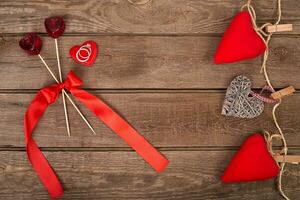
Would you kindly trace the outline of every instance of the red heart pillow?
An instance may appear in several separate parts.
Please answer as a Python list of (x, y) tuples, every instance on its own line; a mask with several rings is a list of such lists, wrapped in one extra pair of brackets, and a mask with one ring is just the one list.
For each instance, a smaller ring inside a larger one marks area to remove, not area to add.
[(248, 11), (242, 11), (237, 14), (232, 21), (230, 25), (226, 31), (223, 36), (216, 52), (214, 60), (215, 64), (230, 63), (248, 59), (254, 58), (264, 53), (266, 49), (266, 45), (260, 37), (255, 31), (253, 27), (250, 15)]
[(244, 142), (240, 149), (233, 158), (221, 178), (223, 183), (243, 182), (252, 181), (256, 181), (269, 179), (277, 176), (279, 172), (279, 168), (276, 162), (270, 154), (267, 147), (264, 137), (260, 134), (253, 134)]
[(81, 46), (77, 45), (72, 47), (69, 52), (70, 55), (76, 63), (82, 64), (89, 67), (90, 66), (94, 63), (98, 53), (97, 44), (93, 41), (87, 41), (80, 45)]

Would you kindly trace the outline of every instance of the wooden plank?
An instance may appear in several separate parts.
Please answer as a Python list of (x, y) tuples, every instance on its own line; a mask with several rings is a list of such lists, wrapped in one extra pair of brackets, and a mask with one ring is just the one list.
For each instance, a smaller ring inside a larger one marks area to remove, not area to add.
[[(97, 34), (110, 33), (169, 34), (178, 34), (223, 33), (233, 17), (247, 1), (240, 1), (230, 0), (226, 1), (220, 0), (204, 0), (200, 1), (196, 0), (152, 0), (149, 4), (143, 5), (133, 5), (125, 0), (98, 0), (80, 1), (76, 0), (66, 1), (50, 1), (18, 0), (14, 1), (2, 0), (0, 3), (0, 25), (2, 33), (19, 33), (35, 31), (44, 32), (43, 21), (47, 16), (56, 15), (64, 16), (67, 24), (66, 33), (93, 33)], [(283, 23), (294, 23), (294, 30), (291, 34), (300, 34), (300, 17), (298, 0), (286, 0), (282, 2), (283, 12)], [(259, 19), (259, 23), (274, 22), (276, 14), (276, 2), (271, 0), (253, 2)]]
[[(271, 132), (275, 132), (276, 128), (273, 124), (271, 114), (271, 105), (266, 105), (265, 111), (260, 117), (252, 119), (243, 119), (221, 116), (221, 110), (225, 91), (216, 93), (205, 92), (193, 93), (170, 93), (166, 92), (158, 93), (98, 93), (92, 92), (105, 101), (147, 138), (151, 143), (158, 147), (167, 147), (222, 146), (239, 146), (246, 137), (250, 134), (265, 129)], [(68, 138), (66, 131), (62, 104), (60, 98), (58, 103), (52, 105), (47, 111), (36, 129), (34, 136), (41, 147), (128, 147), (116, 134), (111, 131), (97, 119), (88, 111), (80, 106), (89, 120), (96, 130), (97, 135), (93, 136), (91, 132), (71, 106), (69, 106), (70, 123), (72, 132), (72, 137)], [(1, 126), (0, 133), (0, 147), (24, 147), (23, 121), (23, 116), (34, 94), (0, 94), (0, 122)], [(290, 146), (299, 146), (300, 135), (297, 133), (300, 129), (300, 120), (298, 110), (294, 107), (300, 100), (300, 93), (294, 95), (286, 98), (278, 110), (278, 115), (279, 121), (286, 136), (287, 141)]]
[[(167, 37), (155, 36), (151, 37), (139, 36), (126, 37), (118, 36), (85, 36), (83, 37), (74, 36), (70, 37), (64, 37), (59, 41), (61, 49), (62, 63), (65, 75), (70, 69), (74, 69), (84, 81), (83, 87), (88, 88), (100, 89), (151, 88), (181, 89), (192, 88), (198, 89), (217, 88), (226, 88), (234, 77), (241, 74), (247, 75), (253, 82), (253, 87), (260, 88), (265, 84), (264, 78), (260, 73), (261, 58), (227, 65), (214, 65), (213, 60), (214, 54), (220, 38), (218, 37), (190, 37), (186, 36), (180, 37)], [(1, 79), (0, 89), (28, 89), (39, 88), (53, 82), (47, 71), (40, 61), (38, 57), (34, 56), (29, 57), (19, 48), (18, 43), (20, 37), (6, 37), (7, 42), (0, 44), (0, 53), (2, 56), (0, 62), (0, 75)], [(292, 85), (296, 88), (300, 88), (299, 76), (300, 72), (300, 57), (296, 56), (300, 49), (300, 39), (293, 37), (279, 37), (271, 41), (270, 48), (270, 59), (268, 63), (268, 70), (270, 74), (270, 78), (275, 87), (281, 88)], [(69, 49), (74, 45), (91, 39), (96, 41), (100, 47), (100, 53), (95, 65), (91, 68), (86, 68), (74, 63), (68, 53)], [(48, 38), (44, 40), (44, 47), (42, 53), (46, 60), (53, 69), (57, 71), (56, 55), (54, 49), (54, 41)]]
[[(108, 200), (115, 199), (133, 199), (162, 200), (176, 199), (203, 200), (213, 199), (224, 200), (234, 200), (238, 199), (243, 200), (253, 199), (260, 200), (267, 199), (269, 200), (280, 199), (279, 193), (276, 190), (273, 180), (252, 183), (234, 184), (222, 184), (219, 178), (230, 160), (234, 152), (210, 151), (206, 152), (200, 151), (185, 151), (183, 152), (172, 151), (168, 152), (162, 152), (172, 161), (166, 171), (160, 174), (155, 173), (146, 163), (133, 152), (45, 152), (47, 158), (56, 171), (66, 190), (65, 194), (62, 199), (104, 199)], [(8, 200), (13, 199), (49, 199), (48, 195), (38, 178), (26, 159), (25, 152), (0, 152), (0, 183), (2, 183), (0, 189), (0, 198)], [(299, 167), (291, 165), (287, 165), (283, 181), (283, 188), (291, 199), (296, 199), (300, 196)]]

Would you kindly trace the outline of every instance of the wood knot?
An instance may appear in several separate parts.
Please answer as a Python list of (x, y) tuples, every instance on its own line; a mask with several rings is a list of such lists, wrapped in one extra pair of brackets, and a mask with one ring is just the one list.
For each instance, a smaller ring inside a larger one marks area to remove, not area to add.
[(126, 0), (130, 3), (136, 5), (143, 5), (151, 2), (153, 0)]
[(285, 60), (287, 57), (288, 53), (288, 49), (285, 47), (277, 47), (273, 49), (273, 52), (275, 56), (276, 56), (281, 60)]
[(1, 165), (0, 163), (0, 173), (5, 173), (6, 166), (5, 165)]
[(8, 41), (3, 34), (0, 34), (0, 46), (3, 45), (8, 42)]

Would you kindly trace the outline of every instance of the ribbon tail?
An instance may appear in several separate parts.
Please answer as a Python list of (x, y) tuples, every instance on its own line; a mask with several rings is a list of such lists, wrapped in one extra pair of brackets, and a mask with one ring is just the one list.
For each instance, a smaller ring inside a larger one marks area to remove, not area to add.
[(115, 112), (105, 103), (100, 99), (84, 90), (77, 88), (72, 88), (70, 91), (76, 98), (88, 108), (101, 120), (111, 129), (117, 134), (131, 147), (146, 161), (158, 172), (162, 172), (166, 168), (169, 163), (169, 161), (156, 149), (140, 134), (130, 125), (121, 117)]
[(54, 171), (41, 151), (32, 137), (33, 130), (39, 121), (45, 111), (50, 104), (46, 98), (41, 89), (38, 93), (34, 99), (31, 103), (26, 112), (24, 120), (24, 128), (25, 136), (26, 150), (28, 159), (32, 165), (32, 166), (36, 172), (52, 198), (56, 198), (64, 194), (64, 192), (60, 182)]

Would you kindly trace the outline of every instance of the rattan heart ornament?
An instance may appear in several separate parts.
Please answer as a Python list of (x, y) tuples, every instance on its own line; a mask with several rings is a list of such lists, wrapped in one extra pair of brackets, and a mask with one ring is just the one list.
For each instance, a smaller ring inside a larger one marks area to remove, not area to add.
[(243, 75), (241, 75), (234, 78), (231, 83), (227, 90), (225, 98), (223, 105), (222, 112), (223, 115), (236, 117), (243, 118), (253, 118), (258, 116), (263, 112), (264, 108), (264, 102), (261, 100), (251, 95), (251, 83), (250, 79)]

